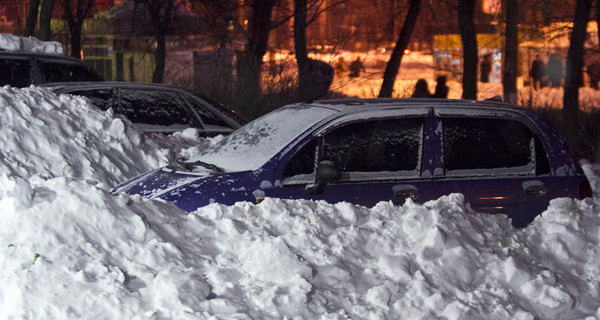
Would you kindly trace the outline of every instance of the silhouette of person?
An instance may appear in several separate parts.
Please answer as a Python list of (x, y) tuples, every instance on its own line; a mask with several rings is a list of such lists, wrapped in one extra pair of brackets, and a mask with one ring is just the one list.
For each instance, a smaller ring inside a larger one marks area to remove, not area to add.
[(361, 70), (364, 71), (365, 71), (364, 65), (363, 64), (360, 59), (360, 57), (358, 57), (353, 61), (352, 61), (349, 67), (349, 72), (350, 70), (349, 77), (355, 78), (353, 77), (359, 77), (360, 75)]
[(431, 94), (428, 88), (428, 85), (425, 79), (419, 79), (416, 84), (415, 87), (414, 91), (411, 97), (416, 98), (430, 98)]
[(542, 59), (541, 59), (539, 54), (537, 54), (535, 59), (532, 63), (530, 74), (532, 81), (534, 90), (535, 90), (539, 89), (542, 85), (543, 78), (546, 76), (546, 65)]
[(563, 74), (563, 63), (561, 58), (559, 54), (553, 53), (550, 58), (547, 65), (547, 73), (550, 79), (552, 87), (558, 87), (561, 85)]
[(600, 79), (600, 65), (597, 59), (595, 59), (587, 66), (586, 71), (588, 74), (590, 82), (590, 87), (596, 90), (597, 90), (599, 86), (598, 86)]
[(438, 76), (436, 80), (437, 82), (434, 94), (433, 93), (433, 98), (440, 98), (444, 99), (447, 98), (449, 89), (447, 85), (446, 84), (447, 79), (446, 76)]
[(345, 62), (343, 57), (340, 57), (335, 65), (335, 74), (338, 78), (342, 78), (343, 77), (346, 70)]
[(483, 59), (480, 65), (480, 81), (483, 82), (489, 82), (489, 77), (491, 70), (492, 65), (491, 54), (490, 55), (489, 53), (484, 55)]

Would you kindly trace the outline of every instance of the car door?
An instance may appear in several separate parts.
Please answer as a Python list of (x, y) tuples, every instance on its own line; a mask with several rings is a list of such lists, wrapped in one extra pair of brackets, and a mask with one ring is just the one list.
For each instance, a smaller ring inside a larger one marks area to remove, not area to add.
[(556, 195), (556, 178), (551, 176), (547, 154), (534, 126), (525, 118), (521, 118), (509, 112), (493, 111), (477, 111), (467, 114), (462, 110), (448, 109), (438, 110), (436, 120), (440, 129), (436, 137), (439, 156), (434, 157), (436, 166), (433, 183), (433, 189), (435, 197), (455, 192), (462, 193), (473, 209), (479, 212), (507, 214), (512, 220), (513, 225), (517, 227), (525, 226), (547, 207), (549, 200)]
[[(428, 139), (430, 118), (428, 109), (419, 109), (411, 114), (393, 115), (389, 113), (381, 118), (355, 119), (349, 118), (317, 133), (313, 138), (309, 139), (286, 160), (282, 161), (282, 188), (277, 188), (276, 195), (282, 198), (300, 198), (316, 200), (323, 200), (333, 203), (344, 201), (367, 206), (372, 206), (381, 201), (391, 201), (397, 204), (403, 204), (408, 197), (418, 201), (430, 198), (431, 175), (427, 164), (431, 163)], [(316, 164), (324, 160), (332, 161), (341, 173), (341, 178), (337, 181), (329, 183), (321, 194), (311, 194), (308, 190), (315, 182)]]

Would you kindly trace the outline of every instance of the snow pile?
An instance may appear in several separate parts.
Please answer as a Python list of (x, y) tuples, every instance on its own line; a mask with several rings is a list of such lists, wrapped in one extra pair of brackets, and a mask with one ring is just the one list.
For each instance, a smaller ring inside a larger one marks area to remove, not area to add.
[(34, 87), (21, 89), (6, 86), (0, 88), (0, 175), (9, 175), (26, 178), (36, 175), (46, 178), (65, 177), (94, 180), (104, 184), (107, 189), (127, 179), (167, 163), (168, 159), (166, 149), (162, 149), (155, 141), (147, 139), (127, 121), (114, 117), (110, 111), (104, 112), (96, 108), (86, 98), (68, 95), (57, 95), (44, 89)]
[(0, 33), (0, 49), (8, 51), (20, 51), (42, 53), (59, 55), (63, 55), (63, 50), (62, 46), (59, 42), (55, 41), (42, 41), (34, 37), (27, 37), (12, 35), (13, 34)]
[[(597, 197), (582, 201), (564, 198), (554, 199), (547, 210), (527, 228), (515, 230), (504, 216), (475, 213), (458, 193), (420, 205), (409, 201), (403, 207), (383, 202), (372, 208), (351, 205), (298, 200), (266, 199), (258, 205), (244, 202), (231, 206), (212, 204), (189, 214), (164, 201), (109, 193), (113, 182), (165, 163), (171, 157), (190, 156), (221, 139), (201, 139), (193, 129), (167, 137), (155, 136), (150, 140), (131, 127), (129, 122), (95, 110), (86, 99), (59, 95), (36, 88), (18, 89), (0, 88), (0, 199), (0, 319), (237, 319), (405, 319), (410, 318), (483, 319), (591, 319), (600, 318), (600, 202), (600, 165), (583, 163)], [(162, 149), (173, 143), (172, 152)]]

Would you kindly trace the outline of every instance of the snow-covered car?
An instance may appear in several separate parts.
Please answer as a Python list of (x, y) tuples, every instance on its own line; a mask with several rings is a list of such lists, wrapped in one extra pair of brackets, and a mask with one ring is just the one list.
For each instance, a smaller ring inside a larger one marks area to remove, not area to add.
[(181, 88), (160, 84), (113, 81), (103, 81), (101, 82), (77, 82), (51, 83), (39, 85), (50, 89), (58, 94), (70, 94), (84, 96), (90, 99), (93, 104), (103, 110), (112, 108), (115, 113), (122, 115), (129, 119), (139, 131), (167, 134), (183, 130), (187, 128), (196, 128), (201, 136), (214, 136), (220, 134), (229, 134), (247, 122), (230, 109), (206, 97), (200, 96)]
[(83, 81), (101, 81), (104, 79), (90, 67), (82, 61), (78, 59), (64, 55), (61, 43), (54, 41), (41, 41), (33, 37), (23, 37), (4, 33), (0, 33), (0, 86), (9, 85), (13, 87), (24, 87), (37, 84), (50, 82)]
[(101, 81), (104, 79), (99, 75), (90, 67), (80, 60), (71, 57), (39, 53), (23, 52), (9, 52), (0, 50), (0, 86), (9, 85), (15, 87), (24, 87), (48, 82), (85, 81)]
[(507, 214), (515, 227), (523, 227), (546, 209), (550, 200), (559, 197), (583, 198), (592, 196), (590, 185), (575, 158), (550, 124), (531, 110), (494, 101), (477, 101), (430, 99), (359, 99), (322, 101), (286, 106), (251, 122), (197, 156), (144, 174), (118, 186), (114, 191), (168, 200), (185, 210), (191, 211), (214, 202), (228, 204), (243, 201), (259, 202), (266, 197), (323, 200), (333, 203), (345, 201), (370, 207), (383, 200), (403, 204), (408, 198), (421, 203), (451, 193), (462, 193), (473, 209), (479, 212)]

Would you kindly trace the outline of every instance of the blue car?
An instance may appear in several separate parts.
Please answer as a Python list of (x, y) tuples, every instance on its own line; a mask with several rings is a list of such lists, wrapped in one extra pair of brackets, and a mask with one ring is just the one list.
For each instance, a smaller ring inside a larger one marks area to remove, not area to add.
[(197, 156), (144, 174), (118, 186), (114, 191), (171, 201), (183, 210), (191, 211), (214, 202), (230, 205), (239, 201), (261, 202), (265, 197), (323, 200), (333, 203), (344, 201), (370, 207), (381, 201), (391, 201), (400, 205), (408, 198), (420, 203), (452, 193), (462, 193), (473, 209), (479, 212), (507, 214), (515, 227), (524, 227), (547, 208), (550, 199), (558, 197), (584, 198), (592, 196), (591, 188), (577, 161), (549, 123), (532, 111), (496, 101), (480, 101), (425, 99), (353, 99), (294, 104), (279, 109), (249, 123)]

